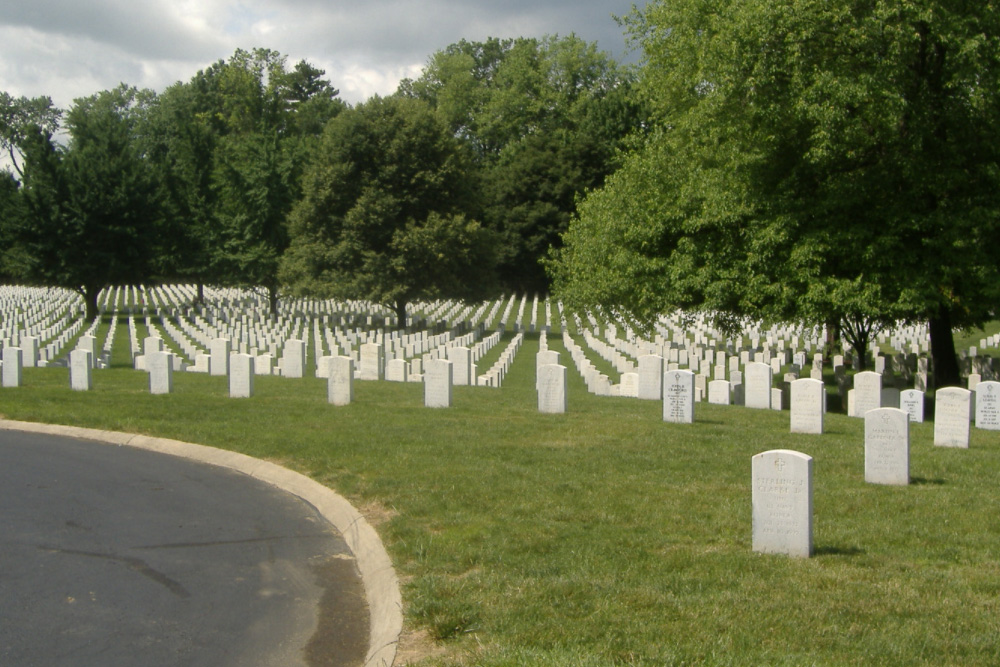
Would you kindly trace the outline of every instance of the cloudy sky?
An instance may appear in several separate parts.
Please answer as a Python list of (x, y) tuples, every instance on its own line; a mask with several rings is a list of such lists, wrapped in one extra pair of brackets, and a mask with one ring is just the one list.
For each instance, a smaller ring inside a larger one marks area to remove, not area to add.
[(633, 0), (350, 0), (28, 0), (0, 1), (0, 89), (16, 96), (50, 96), (57, 107), (68, 108), (74, 99), (115, 87), (121, 82), (158, 91), (177, 81), (185, 81), (210, 63), (227, 58), (238, 48), (266, 47), (287, 55), (290, 64), (304, 59), (323, 70), (346, 102), (353, 103), (394, 91), (400, 78), (417, 76), (432, 53), (462, 39), (476, 41), (491, 37), (536, 37), (574, 33), (620, 59), (628, 58), (623, 32), (612, 17), (629, 13)]

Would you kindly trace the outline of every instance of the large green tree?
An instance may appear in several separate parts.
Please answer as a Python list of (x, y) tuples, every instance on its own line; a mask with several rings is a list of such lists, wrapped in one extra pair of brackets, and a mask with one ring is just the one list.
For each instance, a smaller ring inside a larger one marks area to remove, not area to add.
[(417, 299), (446, 298), (477, 298), (487, 294), (491, 286), (495, 239), (471, 217), (476, 205), (476, 182), (467, 145), (455, 136), (427, 104), (410, 98), (374, 98), (338, 115), (328, 125), (304, 178), (303, 198), (291, 214), (291, 244), (283, 259), (281, 279), (297, 293), (341, 298), (364, 299), (383, 304), (395, 311), (400, 328), (406, 325), (407, 305)]
[(216, 251), (222, 244), (220, 227), (216, 221), (217, 197), (213, 182), (216, 149), (225, 131), (219, 82), (222, 62), (198, 72), (189, 82), (178, 82), (168, 88), (159, 96), (158, 103), (149, 118), (145, 135), (149, 144), (149, 157), (155, 166), (164, 194), (165, 217), (169, 226), (160, 260), (160, 271), (165, 279), (195, 282), (199, 288), (199, 299), (203, 298), (203, 285), (226, 283)]
[(1000, 291), (996, 248), (1000, 239), (1000, 147), (996, 130), (1000, 116), (1000, 15), (992, 3), (882, 0), (716, 0), (658, 0), (631, 14), (627, 25), (644, 54), (640, 84), (654, 116), (653, 131), (602, 190), (587, 198), (566, 237), (566, 248), (553, 270), (560, 293), (577, 302), (621, 305), (646, 318), (675, 307), (700, 308), (735, 316), (873, 325), (899, 319), (929, 322), (937, 385), (959, 382), (951, 328), (978, 325), (993, 315)]
[(471, 142), (482, 177), (483, 223), (500, 234), (502, 252), (500, 270), (505, 287), (522, 291), (548, 291), (548, 280), (539, 261), (553, 245), (558, 247), (579, 196), (600, 184), (614, 168), (616, 155), (624, 138), (640, 125), (641, 115), (631, 95), (632, 75), (594, 45), (573, 36), (461, 42), (434, 54), (421, 76), (400, 86), (404, 94), (429, 101), (457, 135)]
[(108, 285), (148, 282), (153, 276), (158, 241), (162, 238), (159, 191), (138, 136), (154, 94), (123, 85), (76, 101), (65, 121), (71, 138), (65, 148), (53, 143), (49, 133), (40, 128), (28, 134), (21, 148), (24, 160), (22, 193), (26, 209), (14, 234), (21, 252), (20, 277), (27, 282), (64, 287), (80, 292), (85, 298), (88, 318), (97, 315), (97, 295)]
[(323, 72), (302, 61), (290, 70), (283, 56), (273, 51), (258, 49), (251, 52), (238, 51), (220, 67), (218, 85), (219, 114), (223, 127), (214, 149), (211, 181), (215, 199), (214, 219), (218, 226), (214, 254), (217, 275), (225, 276), (228, 282), (248, 286), (263, 286), (267, 291), (272, 313), (276, 312), (280, 284), (278, 276), (279, 262), (289, 243), (288, 216), (301, 195), (301, 174), (327, 121), (338, 114), (345, 106), (336, 98), (338, 91), (322, 78)]

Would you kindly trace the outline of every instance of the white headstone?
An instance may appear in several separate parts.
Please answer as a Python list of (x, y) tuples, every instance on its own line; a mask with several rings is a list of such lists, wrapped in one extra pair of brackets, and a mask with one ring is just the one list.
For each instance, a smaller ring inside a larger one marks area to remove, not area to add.
[(966, 389), (958, 387), (949, 387), (936, 390), (935, 395), (934, 434), (934, 444), (940, 446), (968, 448), (969, 444), (971, 392)]
[(911, 422), (920, 423), (924, 422), (924, 411), (925, 397), (924, 392), (916, 389), (905, 390), (900, 392), (900, 397), (899, 408), (908, 413)]
[(254, 390), (254, 378), (255, 374), (254, 367), (255, 357), (247, 354), (231, 354), (229, 362), (229, 394), (231, 398), (248, 398), (253, 396)]
[(899, 408), (878, 408), (865, 413), (865, 481), (869, 483), (893, 485), (909, 485), (909, 414)]
[(216, 338), (212, 340), (210, 348), (210, 375), (217, 376), (225, 376), (229, 374), (230, 352), (230, 340), (227, 338)]
[(823, 382), (810, 378), (802, 378), (790, 383), (790, 433), (822, 434), (824, 425), (825, 388)]
[(555, 364), (559, 364), (560, 356), (558, 352), (551, 350), (542, 350), (536, 354), (536, 369), (544, 365)]
[(731, 405), (731, 384), (726, 380), (714, 380), (708, 383), (708, 400), (709, 404), (726, 405)]
[(171, 393), (173, 388), (173, 356), (170, 352), (152, 351), (145, 353), (146, 366), (149, 376), (150, 393), (155, 395)]
[(22, 368), (23, 360), (21, 348), (13, 347), (3, 347), (2, 360), (2, 387), (20, 387), (22, 383)]
[(771, 389), (773, 372), (770, 365), (762, 362), (754, 362), (746, 365), (744, 379), (744, 403), (747, 408), (771, 409)]
[(975, 424), (976, 428), (988, 430), (1000, 430), (1000, 382), (992, 381), (981, 381), (976, 388), (975, 413)]
[(639, 394), (639, 374), (634, 372), (626, 372), (621, 375), (621, 379), (619, 387), (619, 395), (623, 397), (638, 398)]
[(537, 384), (537, 400), (539, 412), (553, 414), (565, 413), (567, 409), (567, 370), (565, 366), (549, 364), (542, 366), (538, 369)]
[(695, 374), (688, 370), (670, 370), (664, 373), (663, 388), (663, 418), (664, 422), (681, 423), (693, 423), (695, 396)]
[(453, 379), (452, 374), (452, 362), (441, 359), (431, 359), (425, 364), (424, 373), (424, 401), (425, 407), (438, 408), (444, 408), (451, 407)]
[(664, 367), (664, 361), (662, 357), (657, 355), (644, 355), (639, 357), (637, 370), (639, 378), (638, 393), (638, 398), (649, 400), (661, 400), (663, 383)]
[(361, 345), (360, 350), (360, 363), (358, 379), (363, 380), (373, 381), (382, 379), (383, 375), (382, 363), (383, 353), (382, 345), (375, 343), (366, 343)]
[(338, 356), (332, 358), (329, 363), (328, 392), (328, 403), (337, 406), (349, 405), (353, 399), (353, 360), (346, 356)]
[(92, 377), (93, 369), (92, 353), (88, 350), (78, 348), (72, 351), (69, 356), (69, 361), (70, 381), (71, 389), (81, 391), (87, 391), (93, 389), (93, 381)]
[(77, 345), (77, 349), (83, 349), (89, 351), (91, 354), (91, 362), (96, 369), (99, 357), (98, 353), (96, 337), (86, 334), (79, 338)]
[(304, 371), (306, 351), (306, 342), (296, 339), (289, 339), (285, 341), (282, 357), (282, 376), (290, 378), (300, 378), (304, 377)]
[(453, 382), (455, 386), (468, 386), (474, 384), (472, 380), (472, 364), (471, 349), (467, 347), (458, 346), (447, 349), (447, 359), (452, 362)]
[(853, 411), (850, 416), (862, 418), (868, 410), (881, 408), (882, 375), (870, 371), (858, 372), (854, 377), (854, 394)]
[(788, 450), (771, 450), (752, 456), (752, 548), (754, 552), (783, 554), (796, 557), (810, 557), (812, 553), (813, 514), (812, 505), (812, 457), (799, 452)]
[(394, 359), (386, 362), (385, 378), (387, 381), (398, 382), (407, 382), (408, 378), (408, 362), (404, 359)]
[(143, 341), (143, 355), (147, 356), (155, 352), (160, 352), (164, 351), (164, 342), (162, 338), (158, 336), (147, 336)]
[(37, 367), (39, 359), (39, 339), (34, 336), (22, 337), (20, 344), (22, 351), (22, 363), (24, 368), (32, 368)]

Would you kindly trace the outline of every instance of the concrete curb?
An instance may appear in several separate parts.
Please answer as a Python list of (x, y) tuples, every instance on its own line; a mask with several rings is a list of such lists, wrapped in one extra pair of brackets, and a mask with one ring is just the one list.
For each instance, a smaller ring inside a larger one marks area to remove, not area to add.
[(116, 432), (68, 426), (41, 424), (0, 419), (0, 429), (42, 433), (128, 446), (164, 453), (234, 470), (271, 484), (297, 496), (315, 507), (343, 536), (354, 556), (363, 581), (370, 613), (370, 636), (366, 667), (392, 667), (402, 629), (402, 602), (398, 579), (388, 555), (377, 533), (359, 512), (342, 497), (330, 489), (305, 476), (277, 465), (238, 453), (180, 441)]

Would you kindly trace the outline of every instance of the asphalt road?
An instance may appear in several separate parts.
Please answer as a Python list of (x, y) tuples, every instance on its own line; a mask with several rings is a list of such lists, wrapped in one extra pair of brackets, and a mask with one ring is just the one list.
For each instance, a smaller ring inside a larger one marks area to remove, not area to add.
[(0, 665), (144, 666), (167, 665), (245, 666), (290, 665), (361, 665), (366, 654), (369, 628), (364, 592), (356, 566), (340, 534), (310, 506), (297, 497), (234, 471), (136, 448), (4, 430), (0, 434)]

